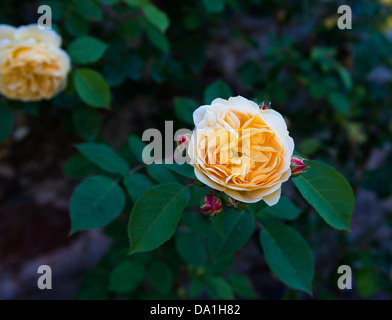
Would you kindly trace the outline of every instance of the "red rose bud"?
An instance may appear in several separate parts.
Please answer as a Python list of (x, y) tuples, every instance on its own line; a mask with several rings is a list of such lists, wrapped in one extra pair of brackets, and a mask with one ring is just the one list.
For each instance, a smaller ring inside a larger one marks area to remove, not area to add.
[(271, 101), (268, 106), (264, 104), (264, 101), (261, 105), (261, 109), (264, 110), (271, 109)]
[(190, 137), (188, 135), (184, 134), (177, 137), (177, 141), (176, 142), (179, 150), (182, 155), (188, 146), (190, 142)]
[(222, 200), (214, 195), (206, 195), (202, 200), (200, 206), (201, 211), (205, 214), (207, 214), (210, 216), (214, 216), (221, 212), (222, 210)]
[(291, 161), (291, 177), (296, 177), (305, 172), (306, 172), (309, 167), (303, 162), (307, 159), (297, 156), (292, 156)]

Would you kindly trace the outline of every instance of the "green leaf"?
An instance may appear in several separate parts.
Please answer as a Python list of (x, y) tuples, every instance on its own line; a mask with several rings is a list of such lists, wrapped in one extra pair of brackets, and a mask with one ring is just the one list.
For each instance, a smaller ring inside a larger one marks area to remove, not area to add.
[(87, 20), (94, 19), (101, 20), (102, 18), (102, 14), (100, 6), (92, 0), (83, 0), (85, 1), (80, 1), (74, 6), (74, 10), (81, 16), (85, 19)]
[(143, 265), (138, 263), (133, 263), (126, 261), (116, 267), (110, 275), (109, 290), (118, 293), (127, 293), (131, 291), (137, 287), (143, 280), (145, 271)]
[(200, 267), (206, 264), (207, 258), (207, 253), (204, 244), (199, 236), (190, 233), (178, 232), (175, 237), (176, 248), (179, 254), (184, 261), (191, 264), (196, 268)]
[(124, 0), (124, 2), (131, 6), (139, 7), (143, 5), (146, 1), (147, 0)]
[[(206, 187), (201, 187), (194, 185), (193, 185), (189, 187), (190, 191), (191, 198), (188, 204), (188, 207), (192, 208), (193, 207), (200, 207), (200, 202), (202, 198), (206, 196), (209, 192), (209, 189)], [(201, 216), (206, 223), (208, 226), (208, 221), (206, 220), (204, 216)]]
[(154, 5), (150, 3), (142, 6), (142, 10), (146, 17), (148, 21), (156, 27), (163, 33), (166, 32), (166, 31), (169, 26), (170, 22), (168, 17), (165, 12), (164, 12), (159, 9)]
[(205, 275), (209, 275), (213, 274), (220, 275), (227, 273), (228, 271), (234, 267), (235, 259), (234, 260), (235, 254), (230, 254), (232, 255), (227, 255), (217, 259), (212, 259), (208, 264), (205, 270)]
[(70, 16), (66, 19), (65, 20), (65, 27), (69, 34), (76, 37), (85, 35), (88, 31), (88, 26), (89, 28), (88, 22), (84, 19), (78, 14), (74, 12), (72, 12)]
[(228, 275), (228, 281), (235, 293), (242, 297), (246, 299), (252, 299), (256, 298), (256, 293), (255, 293), (249, 280), (246, 275), (240, 274), (233, 274), (235, 273)]
[(88, 176), (92, 175), (96, 173), (100, 170), (97, 166), (93, 165), (88, 159), (81, 154), (76, 154), (68, 159), (65, 164), (64, 167), (64, 174), (69, 177), (77, 179), (82, 179)]
[(349, 113), (350, 109), (349, 100), (342, 94), (335, 92), (329, 93), (328, 100), (332, 107), (333, 107), (338, 111), (345, 115), (346, 115)]
[(360, 296), (364, 298), (368, 298), (376, 294), (380, 289), (380, 282), (375, 270), (368, 268), (361, 268), (357, 274), (356, 279), (356, 283), (358, 288), (358, 292)]
[(128, 145), (131, 152), (135, 157), (138, 161), (138, 162), (143, 163), (143, 159), (142, 155), (143, 151), (146, 146), (146, 143), (141, 140), (138, 136), (133, 134), (133, 135), (130, 136), (128, 140)]
[(211, 222), (214, 228), (223, 239), (224, 237), (224, 212), (222, 212), (216, 216), (210, 217), (209, 219)]
[(4, 142), (8, 137), (11, 133), (14, 121), (13, 119), (13, 115), (11, 111), (4, 103), (0, 101), (0, 143)]
[(217, 80), (208, 86), (204, 92), (204, 101), (206, 104), (210, 104), (214, 99), (218, 98), (227, 99), (232, 96), (232, 92), (230, 88), (226, 83), (221, 80)]
[(314, 47), (311, 52), (311, 60), (318, 62), (321, 64), (323, 63), (328, 64), (330, 63), (330, 59), (333, 58), (334, 54), (336, 53), (336, 49), (335, 48), (331, 48), (325, 47), (327, 48), (318, 47)]
[(77, 231), (102, 227), (114, 220), (122, 211), (125, 205), (125, 196), (122, 190), (115, 181), (103, 176), (95, 176), (88, 178), (82, 182), (75, 188), (70, 201), (71, 233), (73, 233)]
[(138, 55), (134, 53), (130, 53), (132, 54), (128, 54), (125, 60), (125, 62), (126, 70), (125, 70), (128, 77), (129, 78), (135, 81), (136, 81), (140, 80), (142, 71), (144, 66), (144, 62), (142, 58)]
[[(200, 212), (190, 211), (184, 211), (184, 212), (181, 218), (180, 224), (185, 226), (189, 228), (192, 232), (193, 233), (200, 236), (204, 238), (206, 234), (206, 230), (208, 226), (208, 222), (203, 215), (200, 215)], [(190, 193), (191, 198), (192, 196), (192, 187), (189, 187)], [(188, 203), (188, 207), (190, 205), (189, 204), (190, 200)]]
[(165, 295), (169, 292), (173, 285), (173, 274), (170, 268), (164, 263), (160, 261), (154, 261), (147, 270), (147, 273), (151, 284), (156, 291), (163, 295)]
[(169, 169), (174, 172), (190, 179), (195, 179), (194, 169), (193, 166), (190, 165), (186, 163), (182, 164), (175, 163), (171, 164), (162, 164), (165, 168)]
[(169, 182), (173, 183), (177, 183), (179, 182), (175, 175), (163, 165), (161, 164), (151, 164), (146, 167), (146, 169), (148, 173), (151, 177), (152, 178), (159, 183), (169, 183)]
[(189, 294), (190, 298), (194, 298), (200, 294), (204, 286), (204, 283), (202, 279), (198, 277), (194, 277), (196, 278), (192, 278), (189, 285)]
[(116, 51), (118, 49), (111, 48), (111, 50), (106, 54), (106, 58), (112, 62), (109, 64), (105, 64), (103, 68), (103, 72), (107, 83), (110, 86), (117, 86), (123, 83), (127, 77), (135, 81), (140, 80), (141, 74), (143, 70), (144, 63), (142, 59), (138, 54), (134, 53), (120, 54)]
[(142, 33), (142, 29), (140, 21), (140, 19), (133, 19), (129, 20), (126, 20), (122, 26), (122, 30), (127, 38), (128, 39), (133, 39), (137, 37)]
[(67, 51), (73, 63), (84, 64), (92, 63), (98, 61), (102, 57), (108, 46), (107, 44), (96, 38), (89, 36), (84, 36), (76, 39), (69, 44)]
[(351, 90), (353, 86), (352, 79), (351, 75), (350, 74), (346, 68), (341, 65), (337, 63), (335, 66), (336, 69), (340, 78), (344, 85), (346, 90)]
[(166, 53), (170, 51), (170, 45), (165, 35), (158, 31), (155, 27), (147, 25), (146, 30), (147, 36), (151, 43), (164, 53)]
[(153, 250), (170, 239), (174, 232), (181, 217), (183, 211), (189, 199), (189, 191), (186, 187), (176, 184), (162, 184), (144, 193), (136, 202), (131, 213), (128, 228), (128, 233), (130, 244), (130, 249), (129, 254), (140, 252)]
[(126, 142), (125, 142), (118, 148), (117, 152), (123, 159), (127, 161), (130, 166), (132, 167), (137, 165), (137, 163), (131, 152), (128, 147), (128, 143)]
[(309, 93), (314, 97), (312, 98), (319, 100), (326, 97), (328, 93), (329, 89), (324, 83), (315, 81), (316, 80), (312, 80), (309, 84), (308, 91), (309, 89)]
[(192, 125), (194, 125), (193, 118), (193, 113), (199, 106), (194, 100), (187, 98), (182, 98), (178, 97), (174, 99), (175, 114), (177, 118), (182, 120), (186, 123)]
[(250, 214), (246, 211), (226, 210), (224, 220), (224, 238), (221, 237), (211, 225), (208, 231), (207, 231), (206, 241), (208, 250), (214, 258), (216, 258), (232, 254), (247, 243), (253, 233), (255, 227), (255, 223)]
[(108, 146), (104, 144), (96, 143), (83, 143), (76, 146), (79, 151), (88, 159), (95, 164), (104, 170), (113, 173), (124, 175), (128, 173), (130, 169), (126, 161), (116, 153), (113, 149)]
[(123, 182), (126, 189), (133, 201), (136, 201), (142, 194), (151, 189), (156, 185), (146, 176), (146, 175), (138, 173), (134, 173), (126, 176)]
[(300, 214), (301, 212), (298, 208), (291, 200), (287, 198), (282, 196), (277, 204), (273, 206), (267, 207), (260, 211), (257, 216), (260, 219), (264, 219), (279, 218), (283, 219), (292, 220), (296, 219)]
[(234, 255), (227, 255), (217, 259), (213, 259), (206, 265), (205, 270), (205, 274), (208, 278), (208, 276), (221, 275), (225, 273), (234, 266)]
[(91, 108), (83, 107), (81, 108), (77, 108), (73, 113), (73, 123), (77, 131), (85, 140), (90, 141), (94, 141), (97, 136), (99, 132), (101, 124), (101, 119), (99, 114), (97, 110)]
[(119, 0), (98, 0), (103, 4), (109, 4), (111, 5), (116, 4), (121, 1)]
[(264, 209), (268, 207), (268, 205), (262, 200), (255, 203), (249, 204), (247, 205), (247, 209), (251, 212), (254, 217), (255, 217)]
[(202, 2), (208, 13), (218, 13), (223, 11), (225, 7), (225, 0), (202, 0)]
[(311, 167), (307, 172), (293, 179), (296, 186), (302, 195), (315, 209), (325, 221), (333, 227), (340, 230), (350, 230), (350, 225), (355, 203), (354, 195), (350, 185), (341, 174), (331, 167), (319, 162), (313, 161), (307, 162)]
[(288, 286), (294, 289), (305, 291), (311, 294), (311, 289), (314, 273), (314, 263), (312, 253), (307, 243), (298, 233), (288, 226), (279, 223), (269, 224), (265, 225), (263, 230), (260, 233), (260, 240), (265, 256), (265, 258), (270, 268), (275, 275)]
[(206, 287), (207, 291), (212, 298), (217, 299), (221, 299), (230, 300), (234, 299), (234, 295), (232, 290), (229, 284), (223, 279), (219, 277), (208, 277), (206, 281)]
[(76, 90), (80, 98), (87, 104), (93, 107), (102, 108), (110, 108), (110, 101), (111, 97), (109, 88), (101, 74), (91, 69), (85, 68), (81, 68), (74, 71), (74, 81)]
[(167, 70), (167, 63), (161, 60), (154, 60), (156, 61), (152, 61), (152, 62), (149, 69), (149, 74), (152, 80), (157, 83), (160, 84), (164, 82), (167, 78), (168, 77)]

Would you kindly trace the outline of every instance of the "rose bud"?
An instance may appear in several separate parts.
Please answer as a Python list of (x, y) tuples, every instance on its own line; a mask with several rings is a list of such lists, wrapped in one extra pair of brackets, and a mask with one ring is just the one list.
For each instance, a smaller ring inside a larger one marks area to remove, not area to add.
[(224, 205), (231, 208), (234, 208), (240, 211), (245, 209), (246, 208), (246, 204), (240, 201), (234, 199), (227, 195), (226, 193), (222, 192), (221, 193), (221, 198)]
[(221, 199), (214, 195), (206, 195), (202, 200), (200, 206), (201, 211), (205, 214), (207, 214), (210, 216), (214, 216), (221, 212), (222, 210), (222, 203)]
[(177, 136), (177, 142), (176, 140), (177, 146), (177, 147), (180, 153), (183, 154), (186, 150), (190, 142), (190, 138), (189, 135), (184, 134)]
[(271, 109), (271, 103), (270, 101), (268, 106), (264, 104), (264, 102), (260, 105), (262, 110), (266, 110)]
[(303, 162), (306, 160), (306, 159), (299, 156), (292, 156), (291, 161), (291, 177), (296, 177), (305, 172), (306, 172), (309, 167)]

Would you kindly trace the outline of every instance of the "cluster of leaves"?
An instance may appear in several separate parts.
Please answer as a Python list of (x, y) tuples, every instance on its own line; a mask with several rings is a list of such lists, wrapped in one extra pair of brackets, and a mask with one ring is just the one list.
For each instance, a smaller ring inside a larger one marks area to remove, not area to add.
[[(256, 222), (261, 226), (260, 240), (267, 262), (272, 270), (284, 283), (293, 288), (311, 293), (311, 288), (314, 272), (314, 262), (309, 244), (294, 230), (279, 220), (293, 220), (299, 216), (300, 210), (287, 198), (282, 197), (278, 204), (269, 208), (262, 202), (248, 206), (248, 211), (227, 210), (215, 217), (210, 218), (211, 224), (200, 214), (198, 205), (201, 198), (208, 193), (205, 187), (200, 187), (188, 182), (195, 179), (192, 167), (187, 164), (154, 164), (148, 165), (138, 164), (131, 170), (127, 161), (107, 145), (96, 143), (84, 143), (77, 146), (82, 155), (103, 171), (101, 175), (90, 176), (77, 186), (71, 198), (70, 209), (72, 232), (106, 226), (124, 212), (129, 214), (128, 223), (129, 255), (153, 250), (164, 244), (174, 236), (176, 253), (188, 264), (196, 268), (203, 268), (207, 266), (208, 253), (213, 264), (222, 258), (230, 256), (248, 242), (255, 230)], [(295, 179), (295, 184), (303, 196), (317, 211), (326, 222), (337, 229), (349, 230), (354, 204), (354, 196), (350, 186), (342, 176), (329, 166), (316, 162), (311, 162), (312, 169)], [(126, 293), (135, 288), (137, 284), (127, 280), (132, 273), (127, 273), (132, 267), (129, 262), (113, 270), (112, 276), (121, 288), (113, 290), (121, 294), (122, 286), (128, 284)], [(140, 161), (144, 143), (135, 136), (131, 136), (128, 141), (129, 153), (135, 162)], [(213, 279), (208, 278), (200, 282), (200, 289), (213, 283), (226, 293), (219, 298), (234, 297), (223, 279)], [(154, 275), (150, 275), (151, 284), (155, 289), (154, 280)], [(188, 296), (194, 296), (193, 291), (189, 288)], [(172, 288), (166, 282), (162, 288)], [(150, 267), (158, 272), (160, 268)], [(109, 288), (116, 286), (111, 282)], [(211, 297), (218, 296), (212, 292)], [(145, 175), (139, 172), (144, 169)], [(165, 280), (173, 279), (172, 275)], [(193, 272), (193, 268), (187, 270)]]

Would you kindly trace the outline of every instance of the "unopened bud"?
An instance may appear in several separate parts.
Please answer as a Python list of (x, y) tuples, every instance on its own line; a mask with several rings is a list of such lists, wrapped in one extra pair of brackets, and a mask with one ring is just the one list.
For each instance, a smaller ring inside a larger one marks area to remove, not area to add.
[(240, 201), (234, 199), (227, 195), (226, 193), (222, 192), (221, 191), (221, 196), (223, 204), (228, 207), (234, 208), (238, 210), (243, 210), (246, 208), (246, 204)]
[(271, 103), (270, 101), (268, 105), (264, 104), (264, 102), (260, 104), (260, 106), (262, 110), (266, 110), (271, 109)]
[(190, 142), (190, 136), (186, 134), (181, 134), (183, 135), (179, 135), (176, 140), (177, 146), (177, 148), (180, 153), (184, 155), (185, 152)]
[(222, 210), (222, 203), (221, 199), (214, 195), (206, 195), (202, 200), (200, 206), (201, 211), (205, 214), (207, 214), (210, 216), (214, 216), (221, 212)]
[(306, 159), (299, 156), (292, 156), (291, 161), (291, 177), (296, 177), (305, 172), (306, 172), (309, 167), (304, 162)]

